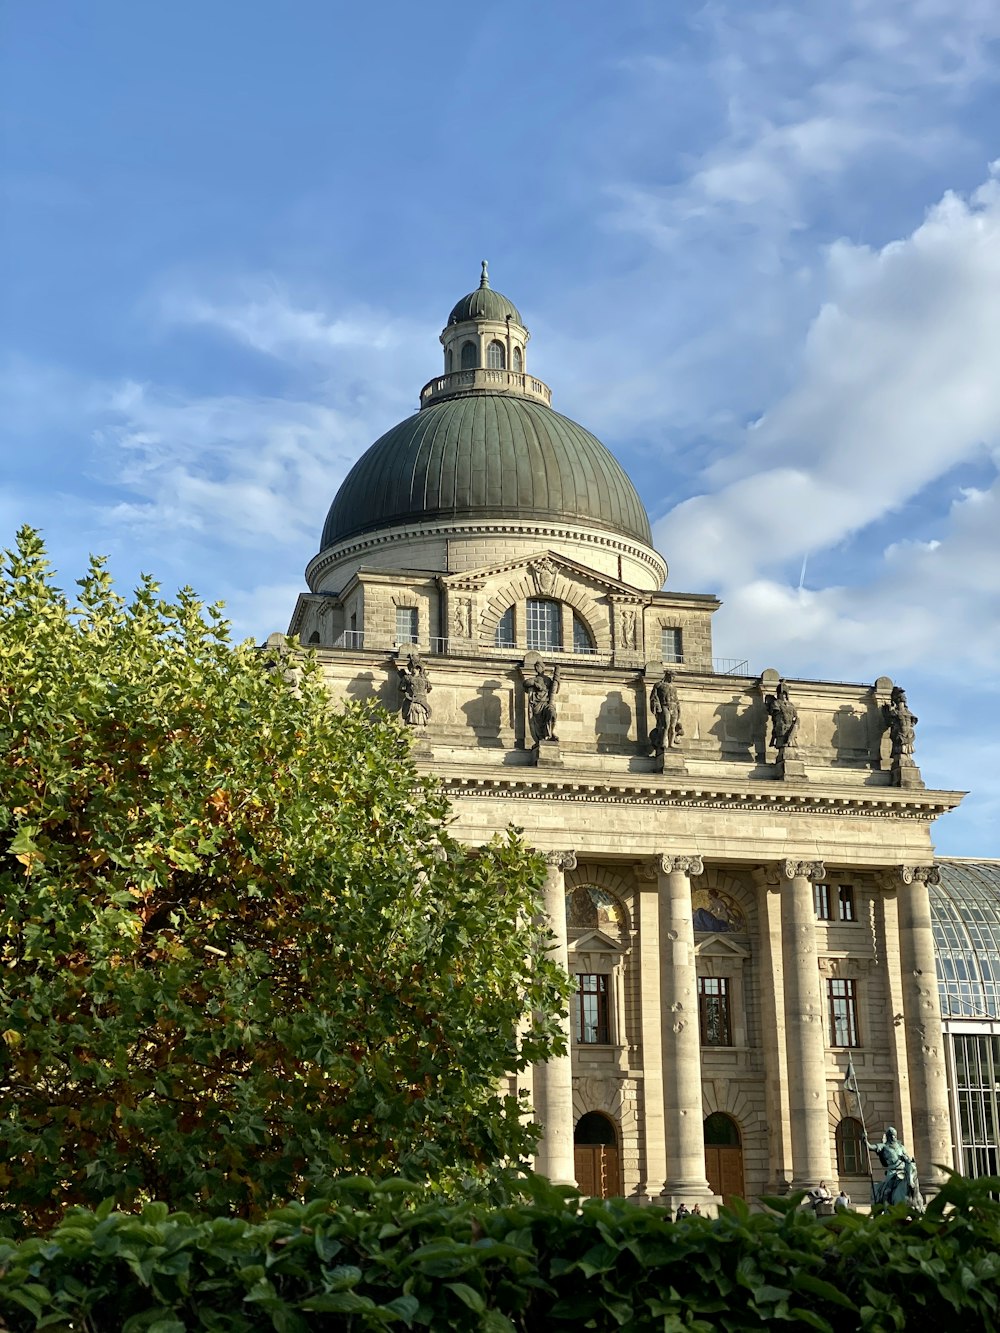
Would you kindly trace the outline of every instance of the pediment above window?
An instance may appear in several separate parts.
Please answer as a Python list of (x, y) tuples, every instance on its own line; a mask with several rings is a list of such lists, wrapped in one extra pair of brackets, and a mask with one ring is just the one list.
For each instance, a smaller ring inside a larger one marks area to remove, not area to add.
[(735, 958), (742, 959), (750, 957), (750, 950), (722, 934), (710, 934), (700, 939), (695, 945), (695, 954), (699, 957), (719, 957), (729, 959)]
[(571, 955), (578, 954), (597, 954), (614, 955), (615, 960), (623, 956), (628, 952), (628, 948), (619, 943), (600, 930), (588, 930), (571, 941), (568, 946), (568, 950)]

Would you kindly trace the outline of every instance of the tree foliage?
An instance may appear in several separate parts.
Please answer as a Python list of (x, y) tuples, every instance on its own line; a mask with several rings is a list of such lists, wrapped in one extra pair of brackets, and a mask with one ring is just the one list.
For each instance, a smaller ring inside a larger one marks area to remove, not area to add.
[(316, 662), (298, 652), (283, 660), (231, 643), (219, 607), (204, 607), (188, 589), (169, 603), (147, 577), (128, 602), (115, 592), (102, 560), (94, 559), (74, 602), (56, 588), (39, 535), (24, 528), (0, 575), (0, 1212), (45, 1223), (68, 1205), (158, 1198), (175, 1207), (251, 1213), (339, 1173), (481, 1174), (530, 1150), (531, 1134), (514, 1099), (500, 1095), (505, 1074), (549, 1053), (560, 1039), (550, 1017), (565, 992), (565, 979), (547, 958), (535, 918), (544, 866), (513, 834), (473, 853), (449, 835), (447, 801), (414, 770), (399, 722), (372, 705), (332, 709)]

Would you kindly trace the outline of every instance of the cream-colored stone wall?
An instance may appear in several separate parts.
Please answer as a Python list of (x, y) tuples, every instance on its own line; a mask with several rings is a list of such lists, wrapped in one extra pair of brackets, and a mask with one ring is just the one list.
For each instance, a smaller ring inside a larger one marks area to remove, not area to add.
[[(363, 568), (335, 595), (301, 597), (292, 626), (304, 639), (321, 632), (318, 656), (333, 701), (375, 697), (391, 712), (402, 706), (391, 645), (398, 606), (417, 606), (423, 662), (432, 686), (430, 724), (421, 736), (420, 763), (441, 778), (451, 799), (457, 836), (477, 845), (510, 824), (542, 851), (574, 850), (577, 867), (566, 872), (566, 891), (587, 883), (608, 892), (621, 908), (616, 927), (591, 940), (569, 929), (568, 970), (609, 975), (613, 1032), (606, 1046), (572, 1042), (572, 1116), (599, 1110), (617, 1126), (623, 1189), (638, 1200), (655, 1201), (667, 1180), (675, 1202), (686, 1170), (669, 1157), (681, 1142), (663, 1113), (667, 1088), (679, 1096), (663, 1026), (679, 1020), (661, 1007), (662, 981), (678, 942), (666, 943), (671, 918), (656, 923), (657, 864), (689, 867), (691, 890), (726, 895), (743, 917), (738, 931), (694, 936), (697, 975), (727, 978), (733, 1006), (731, 1046), (700, 1048), (700, 1074), (679, 1090), (695, 1118), (721, 1112), (735, 1121), (741, 1138), (744, 1193), (752, 1199), (804, 1178), (796, 1153), (807, 1138), (814, 1164), (825, 1158), (835, 1185), (837, 1124), (855, 1113), (842, 1088), (850, 1052), (870, 1128), (896, 1124), (907, 1143), (912, 1132), (901, 954), (898, 895), (907, 889), (883, 871), (932, 862), (931, 821), (958, 801), (958, 794), (894, 787), (883, 743), (879, 699), (869, 685), (788, 681), (799, 716), (800, 770), (787, 777), (770, 747), (764, 695), (777, 685), (777, 671), (753, 678), (711, 672), (711, 617), (716, 600), (630, 588), (603, 567), (582, 568), (565, 548), (491, 540), (479, 543), (465, 568), (449, 554), (446, 572)], [(563, 642), (571, 642), (574, 613), (587, 625), (597, 650), (593, 655), (549, 654), (548, 667), (559, 665), (557, 745), (534, 748), (528, 724), (522, 671), (525, 604), (538, 595), (563, 603)], [(685, 662), (675, 668), (684, 729), (682, 746), (661, 763), (649, 754), (649, 690), (660, 672), (660, 629), (666, 624), (683, 629)], [(788, 1094), (801, 1026), (786, 1021), (787, 996), (819, 994), (822, 1055), (809, 1095), (829, 1142), (817, 1155), (815, 1114), (807, 1136)], [(832, 886), (852, 884), (857, 920), (815, 921), (811, 950), (789, 953), (788, 894), (802, 907), (802, 876), (810, 866)], [(851, 978), (856, 985), (859, 1045), (851, 1050), (830, 1046), (829, 978)], [(495, 648), (496, 626), (507, 607), (514, 607), (516, 651)], [(328, 646), (353, 613), (364, 632), (365, 648)], [(552, 1074), (535, 1073), (535, 1090), (559, 1106)], [(867, 1187), (861, 1178), (840, 1181), (861, 1202)]]

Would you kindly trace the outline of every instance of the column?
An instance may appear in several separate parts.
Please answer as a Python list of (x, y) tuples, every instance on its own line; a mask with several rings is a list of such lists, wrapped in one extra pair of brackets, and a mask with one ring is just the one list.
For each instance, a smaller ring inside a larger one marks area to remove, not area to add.
[(663, 1193), (664, 1202), (673, 1209), (679, 1203), (710, 1205), (716, 1201), (708, 1186), (705, 1169), (699, 1017), (690, 876), (703, 873), (703, 863), (699, 856), (662, 856), (658, 865), (660, 966), (660, 996), (664, 1126), (667, 1172)]
[(788, 883), (783, 885), (781, 896), (781, 940), (784, 980), (784, 1010), (793, 1190), (812, 1188), (831, 1176), (830, 1129), (827, 1102), (825, 1011), (817, 954), (813, 884), (826, 876), (822, 862), (787, 861), (782, 864), (781, 874)]
[(780, 1195), (788, 1192), (792, 1175), (790, 1137), (787, 1097), (787, 1056), (785, 1045), (784, 991), (781, 940), (781, 878), (776, 865), (757, 868), (752, 874), (758, 889), (758, 926), (757, 959), (760, 977), (765, 981), (760, 988), (761, 1045), (764, 1059), (766, 1116), (768, 1132), (769, 1177), (767, 1192)]
[(645, 1162), (642, 1192), (645, 1198), (652, 1200), (660, 1195), (666, 1176), (666, 1152), (665, 1148), (661, 1025), (658, 870), (656, 864), (645, 863), (637, 867), (638, 903), (640, 1011), (643, 1081), (643, 1135)]
[(913, 1145), (908, 1147), (916, 1163), (922, 1189), (935, 1194), (946, 1179), (938, 1166), (952, 1166), (953, 1160), (945, 1055), (928, 886), (939, 882), (939, 870), (933, 866), (900, 866), (896, 872), (899, 878), (898, 905), (900, 961), (913, 1134)]
[[(543, 1128), (535, 1160), (536, 1170), (558, 1184), (575, 1184), (575, 1172), (573, 1138), (574, 1126), (569, 1016), (565, 1011), (560, 1019), (566, 1042), (565, 1054), (535, 1065), (533, 1070), (534, 1104), (536, 1116)], [(554, 936), (550, 949), (551, 958), (568, 973), (568, 950), (565, 895), (565, 871), (577, 867), (574, 852), (548, 852), (544, 894), (544, 906), (547, 923)]]

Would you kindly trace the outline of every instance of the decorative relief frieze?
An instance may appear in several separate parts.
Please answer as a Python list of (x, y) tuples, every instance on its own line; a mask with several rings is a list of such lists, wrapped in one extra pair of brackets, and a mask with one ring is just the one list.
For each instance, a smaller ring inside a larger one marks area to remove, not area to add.
[(799, 814), (803, 812), (824, 816), (926, 821), (954, 808), (958, 801), (929, 801), (882, 804), (863, 799), (822, 797), (804, 794), (800, 797), (770, 797), (727, 792), (692, 792), (671, 787), (628, 788), (612, 789), (600, 784), (574, 783), (569, 784), (519, 783), (491, 778), (442, 776), (440, 783), (457, 797), (536, 800), (611, 805), (672, 806), (695, 809), (714, 809), (743, 812)]

